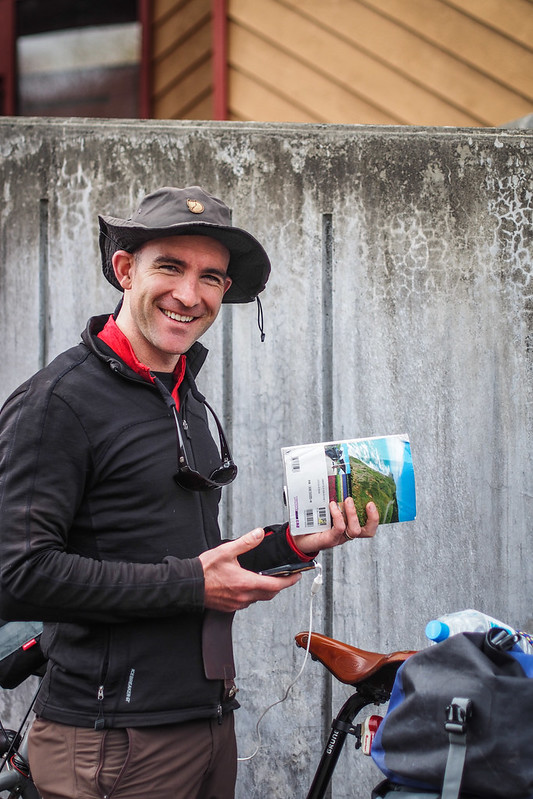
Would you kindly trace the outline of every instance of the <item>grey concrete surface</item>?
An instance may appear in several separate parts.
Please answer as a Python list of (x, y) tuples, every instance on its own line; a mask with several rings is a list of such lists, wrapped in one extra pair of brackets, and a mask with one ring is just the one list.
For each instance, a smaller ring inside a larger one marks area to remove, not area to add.
[[(234, 537), (260, 524), (284, 520), (280, 447), (301, 442), (405, 432), (411, 437), (418, 498), (417, 521), (383, 527), (374, 541), (355, 541), (324, 557), (326, 583), (315, 603), (314, 628), (362, 648), (384, 650), (424, 647), (424, 623), (438, 614), (472, 606), (524, 629), (533, 625), (532, 460), (532, 130), (381, 127), (246, 123), (4, 119), (0, 119), (0, 297), (3, 355), (0, 366), (2, 396), (62, 349), (78, 341), (87, 316), (112, 309), (120, 296), (101, 278), (96, 237), (98, 212), (127, 217), (145, 193), (161, 185), (203, 185), (231, 205), (235, 223), (247, 227), (265, 244), (273, 262), (273, 275), (263, 298), (267, 339), (260, 344), (254, 305), (226, 307), (205, 340), (211, 350), (201, 385), (226, 421), (241, 474), (224, 501), (222, 520), (225, 534)], [(239, 766), (238, 799), (304, 797), (332, 717), (349, 688), (330, 684), (320, 665), (310, 662), (285, 703), (270, 710), (261, 726), (262, 747), (256, 758)], [(237, 615), (235, 630), (241, 709), (236, 716), (242, 757), (255, 750), (255, 722), (267, 705), (281, 697), (299, 669), (303, 654), (293, 646), (294, 633), (307, 628), (311, 578), (306, 574), (295, 589)], [(367, 797), (380, 776), (373, 764), (350, 747), (342, 755), (332, 789), (335, 797)], [(25, 697), (1, 699), (4, 713), (18, 713)]]

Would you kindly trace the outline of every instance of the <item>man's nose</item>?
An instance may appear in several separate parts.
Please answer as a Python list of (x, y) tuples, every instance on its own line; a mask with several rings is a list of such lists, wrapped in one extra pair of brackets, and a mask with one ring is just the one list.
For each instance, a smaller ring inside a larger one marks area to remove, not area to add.
[(192, 307), (199, 303), (199, 285), (197, 279), (193, 276), (183, 275), (174, 287), (172, 294), (174, 298), (180, 301), (185, 306)]

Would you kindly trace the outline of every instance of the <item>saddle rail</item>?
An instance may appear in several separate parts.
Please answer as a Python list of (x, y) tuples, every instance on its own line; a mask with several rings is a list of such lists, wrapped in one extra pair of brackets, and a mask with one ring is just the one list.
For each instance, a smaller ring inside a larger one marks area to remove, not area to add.
[[(328, 637), (319, 633), (312, 632), (309, 647), (309, 652), (312, 658), (321, 662), (333, 675), (336, 679), (343, 683), (356, 686), (371, 679), (381, 679), (392, 684), (396, 672), (403, 662), (415, 652), (406, 650), (393, 652), (386, 654), (366, 651)], [(309, 633), (306, 631), (298, 633), (295, 637), (296, 645), (307, 650)]]

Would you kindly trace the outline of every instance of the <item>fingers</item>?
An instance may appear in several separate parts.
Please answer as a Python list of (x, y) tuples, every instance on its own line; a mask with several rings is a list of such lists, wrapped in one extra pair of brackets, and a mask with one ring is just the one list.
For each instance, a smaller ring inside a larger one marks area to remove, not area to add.
[(366, 505), (367, 521), (362, 531), (362, 537), (373, 537), (376, 533), (379, 523), (379, 512), (376, 506), (372, 501)]
[(204, 603), (206, 607), (227, 612), (232, 612), (244, 609), (257, 602), (271, 600), (282, 590), (291, 586), (298, 582), (302, 575), (299, 574), (284, 578), (262, 576), (242, 569), (238, 566), (234, 566), (232, 572), (226, 571), (224, 575), (225, 579), (223, 583), (206, 580)]
[[(340, 504), (334, 501), (330, 501), (330, 510), (332, 522), (332, 527), (338, 532), (343, 532), (346, 526), (345, 516)], [(342, 505), (348, 510), (348, 504), (349, 500), (347, 499)], [(352, 506), (355, 508), (355, 505)]]
[(214, 565), (218, 568), (220, 564), (225, 563), (237, 565), (237, 560), (238, 556), (254, 548), (260, 544), (264, 537), (264, 530), (260, 527), (255, 529), (232, 541), (228, 541), (212, 549), (207, 550), (199, 556), (205, 573), (206, 569), (212, 568)]
[(286, 577), (274, 577), (259, 575), (254, 575), (258, 578), (254, 589), (250, 591), (249, 598), (247, 598), (247, 603), (244, 607), (259, 601), (269, 601), (277, 596), (281, 591), (294, 585), (301, 579), (301, 574), (297, 574)]
[(231, 612), (245, 608), (258, 601), (267, 601), (275, 597), (280, 591), (293, 585), (301, 578), (298, 574), (283, 578), (259, 575), (241, 567), (237, 559), (238, 555), (256, 547), (264, 538), (264, 529), (257, 528), (237, 539), (223, 544), (200, 554), (199, 558), (204, 572), (204, 603), (205, 607), (226, 612)]
[(255, 528), (255, 529), (232, 541), (224, 543), (223, 545), (225, 552), (229, 558), (235, 558), (239, 555), (244, 553), (254, 548), (260, 544), (264, 537), (264, 530), (261, 528)]
[(361, 527), (357, 514), (353, 498), (349, 497), (344, 501), (342, 510), (334, 501), (330, 505), (333, 527), (337, 534), (342, 536), (345, 542), (357, 538), (364, 538), (373, 537), (377, 530), (379, 523), (379, 513), (374, 502), (369, 502), (366, 507), (367, 519), (365, 526)]

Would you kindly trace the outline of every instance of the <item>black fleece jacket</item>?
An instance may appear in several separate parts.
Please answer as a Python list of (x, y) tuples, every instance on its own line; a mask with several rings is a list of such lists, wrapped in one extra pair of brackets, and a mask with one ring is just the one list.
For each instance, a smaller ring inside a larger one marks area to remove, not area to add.
[[(41, 717), (76, 726), (145, 726), (213, 716), (238, 706), (234, 699), (226, 699), (223, 682), (205, 677), (202, 650), (204, 580), (198, 554), (221, 543), (217, 519), (220, 491), (190, 492), (178, 487), (172, 478), (177, 469), (177, 440), (168, 391), (141, 378), (96, 336), (108, 317), (91, 318), (79, 345), (67, 351), (13, 392), (0, 413), (0, 618), (46, 621), (41, 644), (50, 662), (35, 709)], [(188, 456), (202, 474), (210, 474), (221, 461), (209, 431), (204, 406), (193, 382), (208, 353), (198, 342), (187, 353), (187, 374), (180, 388), (180, 414), (186, 422)], [(285, 525), (269, 527), (263, 544), (240, 559), (243, 567), (255, 570), (297, 559)]]

